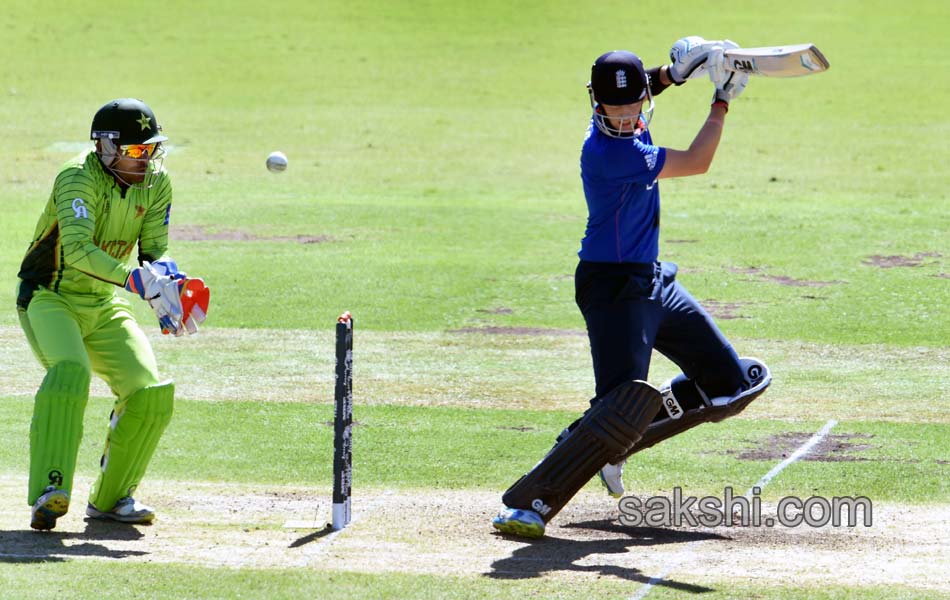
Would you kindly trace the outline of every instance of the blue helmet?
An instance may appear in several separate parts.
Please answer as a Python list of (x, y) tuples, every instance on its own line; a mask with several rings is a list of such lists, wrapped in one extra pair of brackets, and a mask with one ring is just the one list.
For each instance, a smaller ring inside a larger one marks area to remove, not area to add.
[[(647, 124), (652, 114), (653, 102), (648, 79), (641, 60), (634, 53), (627, 51), (613, 51), (604, 54), (597, 58), (591, 68), (591, 75), (588, 88), (595, 123), (602, 132), (612, 137), (631, 137), (636, 132), (623, 132), (618, 128), (611, 125), (610, 120), (606, 118), (601, 105), (623, 106), (640, 102), (648, 102), (649, 108), (645, 112), (641, 109), (640, 114), (636, 116), (637, 121), (642, 120)], [(634, 117), (628, 117), (623, 120), (628, 120)]]

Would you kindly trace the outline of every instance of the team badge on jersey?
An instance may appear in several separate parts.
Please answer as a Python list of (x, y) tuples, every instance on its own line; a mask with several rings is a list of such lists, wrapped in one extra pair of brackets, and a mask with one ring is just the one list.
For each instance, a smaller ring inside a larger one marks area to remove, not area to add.
[(659, 148), (654, 146), (650, 152), (644, 155), (645, 162), (649, 170), (654, 170), (657, 161)]
[(83, 200), (80, 198), (75, 198), (72, 203), (72, 208), (76, 219), (84, 218), (88, 218), (88, 211)]

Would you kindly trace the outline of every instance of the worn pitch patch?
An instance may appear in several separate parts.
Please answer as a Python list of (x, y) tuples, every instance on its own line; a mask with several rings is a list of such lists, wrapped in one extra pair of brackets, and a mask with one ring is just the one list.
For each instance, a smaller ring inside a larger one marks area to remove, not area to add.
[[(499, 579), (550, 578), (617, 578), (641, 585), (676, 560), (692, 541), (691, 557), (660, 584), (673, 586), (742, 578), (768, 585), (803, 584), (887, 585), (896, 580), (907, 586), (946, 590), (949, 586), (941, 574), (950, 571), (946, 542), (933, 535), (950, 519), (949, 506), (874, 505), (874, 527), (849, 529), (820, 528), (659, 528), (622, 526), (618, 521), (617, 502), (598, 491), (585, 490), (552, 522), (544, 539), (532, 542), (495, 534), (489, 522), (500, 507), (500, 491), (358, 490), (354, 498), (355, 521), (339, 535), (287, 529), (282, 525), (292, 519), (330, 519), (330, 489), (322, 488), (147, 481), (140, 490), (139, 499), (155, 507), (159, 518), (149, 527), (86, 520), (79, 506), (61, 519), (53, 532), (42, 534), (29, 530), (29, 510), (25, 503), (26, 477), (9, 475), (0, 478), (0, 558), (120, 559), (135, 562), (180, 563), (210, 567), (307, 568), (319, 570), (481, 576)], [(84, 499), (91, 481), (78, 481), (76, 497)]]
[[(383, 404), (409, 406), (583, 411), (594, 388), (589, 359), (589, 343), (585, 336), (467, 335), (445, 332), (384, 332), (361, 330), (356, 355), (358, 406)], [(780, 381), (740, 415), (738, 419), (798, 420), (840, 418), (842, 404), (861, 398), (862, 419), (907, 422), (950, 423), (950, 404), (943, 402), (946, 365), (950, 362), (950, 349), (883, 345), (826, 345), (795, 341), (733, 340), (742, 352), (765, 358)], [(161, 335), (144, 303), (135, 305), (140, 323), (154, 348), (162, 374), (176, 379), (176, 398), (191, 400), (333, 402), (333, 323), (312, 330), (223, 328), (216, 325), (213, 300), (211, 314), (198, 335), (179, 338)], [(19, 325), (0, 326), (0, 388), (7, 397), (32, 397), (45, 373), (32, 354)], [(678, 369), (660, 354), (654, 354), (650, 378), (656, 384), (677, 373)], [(92, 378), (92, 396), (111, 397), (110, 389), (97, 377)], [(827, 385), (829, 374), (835, 374), (835, 385)], [(235, 365), (234, 356), (241, 356), (240, 366)], [(214, 290), (214, 281), (205, 281)]]

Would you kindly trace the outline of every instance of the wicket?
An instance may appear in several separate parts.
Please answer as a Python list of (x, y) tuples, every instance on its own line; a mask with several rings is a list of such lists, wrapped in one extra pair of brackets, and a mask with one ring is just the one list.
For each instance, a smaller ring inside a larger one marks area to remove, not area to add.
[(353, 318), (347, 310), (338, 319), (336, 327), (335, 409), (334, 430), (334, 476), (333, 491), (332, 528), (337, 531), (344, 528), (351, 522), (352, 448), (352, 374)]

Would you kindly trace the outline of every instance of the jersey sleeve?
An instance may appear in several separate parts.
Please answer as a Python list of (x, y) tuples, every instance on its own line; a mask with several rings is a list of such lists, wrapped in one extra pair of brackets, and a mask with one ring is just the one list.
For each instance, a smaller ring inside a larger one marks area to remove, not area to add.
[(139, 238), (139, 261), (147, 260), (151, 262), (155, 262), (164, 256), (167, 250), (169, 226), (172, 201), (172, 188), (169, 177), (163, 172), (156, 183), (152, 191), (152, 200), (146, 213)]
[(638, 139), (623, 139), (611, 144), (609, 151), (605, 152), (602, 173), (610, 179), (618, 179), (628, 182), (650, 185), (659, 175), (665, 162), (666, 154), (666, 149), (652, 144), (643, 142)]
[(98, 191), (95, 179), (84, 169), (67, 169), (60, 173), (55, 183), (53, 195), (63, 255), (65, 264), (96, 279), (111, 283), (118, 286), (123, 286), (131, 270), (128, 264), (120, 262), (98, 247), (94, 238), (96, 219), (105, 208), (102, 196)]

